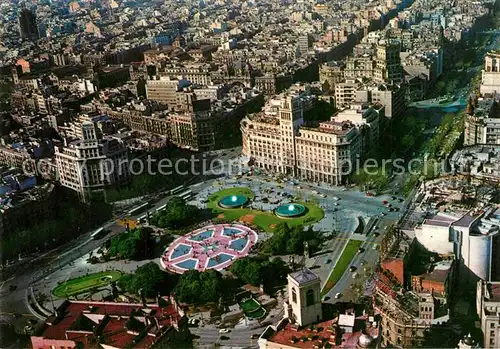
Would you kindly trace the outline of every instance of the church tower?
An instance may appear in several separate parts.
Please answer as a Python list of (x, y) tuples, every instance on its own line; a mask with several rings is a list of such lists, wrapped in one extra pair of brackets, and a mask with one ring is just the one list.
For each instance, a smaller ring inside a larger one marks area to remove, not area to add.
[(320, 290), (321, 289), (319, 277), (310, 270), (306, 268), (304, 268), (288, 275), (288, 293), (289, 297), (288, 301), (284, 303), (285, 309), (285, 317), (288, 317), (292, 322), (301, 326), (305, 326), (322, 320), (322, 308)]

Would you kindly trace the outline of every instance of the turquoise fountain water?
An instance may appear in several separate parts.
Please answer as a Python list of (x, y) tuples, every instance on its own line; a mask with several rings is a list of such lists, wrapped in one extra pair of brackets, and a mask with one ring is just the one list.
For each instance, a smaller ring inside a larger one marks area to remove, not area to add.
[(276, 208), (275, 210), (275, 214), (279, 217), (284, 218), (288, 218), (300, 216), (304, 214), (306, 210), (305, 206), (300, 204), (295, 203), (291, 203), (289, 204), (281, 205)]
[(224, 208), (236, 208), (240, 207), (244, 205), (248, 202), (248, 197), (247, 197), (243, 195), (230, 195), (232, 196), (227, 196), (223, 198), (219, 201), (219, 205)]

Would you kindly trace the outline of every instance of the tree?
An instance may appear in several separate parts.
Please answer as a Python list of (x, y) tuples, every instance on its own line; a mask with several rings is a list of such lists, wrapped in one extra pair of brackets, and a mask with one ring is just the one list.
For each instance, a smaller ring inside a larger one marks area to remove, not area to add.
[(158, 265), (152, 261), (142, 266), (138, 267), (134, 274), (128, 274), (123, 276), (117, 281), (118, 285), (121, 289), (134, 294), (139, 294), (139, 292), (146, 297), (154, 297), (159, 293), (168, 294), (170, 290), (174, 287), (177, 277), (176, 275), (170, 274), (160, 269)]
[(262, 252), (273, 255), (296, 254), (304, 254), (304, 244), (306, 241), (310, 243), (310, 246), (318, 246), (321, 239), (320, 235), (311, 228), (305, 230), (301, 225), (291, 228), (285, 223), (281, 223), (276, 226), (273, 236), (264, 243), (262, 248)]
[(262, 284), (269, 289), (284, 282), (285, 279), (290, 270), (284, 261), (279, 258), (275, 258), (271, 261), (264, 257), (245, 257), (235, 261), (229, 270), (238, 277), (243, 282), (256, 286), (260, 286)]
[(180, 228), (193, 223), (199, 216), (199, 209), (196, 207), (191, 205), (187, 205), (185, 201), (182, 198), (174, 197), (167, 204), (166, 209), (154, 215), (151, 220), (151, 223), (162, 228)]
[(150, 228), (142, 227), (130, 231), (129, 233), (123, 233), (115, 237), (111, 241), (111, 245), (109, 249), (109, 255), (125, 259), (142, 258), (148, 257), (153, 250), (154, 246), (154, 242), (151, 235), (152, 231)]
[(180, 276), (179, 281), (175, 288), (175, 293), (178, 301), (199, 304), (218, 301), (222, 290), (221, 286), (222, 284), (222, 275), (218, 272), (214, 270), (207, 270), (201, 273), (195, 270), (189, 270)]

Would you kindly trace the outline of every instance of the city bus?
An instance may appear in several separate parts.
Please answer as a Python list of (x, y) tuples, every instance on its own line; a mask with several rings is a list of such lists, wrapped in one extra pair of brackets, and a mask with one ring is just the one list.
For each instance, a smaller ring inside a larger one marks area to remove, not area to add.
[(192, 191), (190, 190), (188, 190), (179, 194), (177, 194), (177, 198), (178, 197), (182, 198), (188, 196), (192, 194)]
[(98, 229), (93, 233), (91, 234), (91, 238), (97, 240), (106, 235), (107, 231), (102, 227)]
[(138, 206), (129, 211), (128, 214), (131, 216), (141, 213), (149, 207), (149, 203), (145, 203)]
[(137, 217), (137, 222), (138, 224), (145, 223), (147, 220), (147, 214), (145, 214), (143, 215), (138, 218)]
[(173, 195), (174, 195), (182, 191), (185, 187), (186, 186), (182, 185), (180, 186), (179, 186), (170, 190), (170, 194)]
[(156, 212), (161, 212), (159, 211), (165, 210), (167, 205), (165, 204), (161, 206), (156, 209)]
[(190, 200), (192, 196), (192, 193), (188, 193), (180, 197), (181, 198), (185, 201), (186, 201), (186, 202)]

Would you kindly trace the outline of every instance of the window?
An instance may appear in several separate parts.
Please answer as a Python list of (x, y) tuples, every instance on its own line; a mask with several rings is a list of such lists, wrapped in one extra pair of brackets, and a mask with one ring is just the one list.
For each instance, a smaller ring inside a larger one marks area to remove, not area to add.
[(306, 306), (310, 306), (314, 304), (314, 290), (310, 289), (306, 292)]
[(292, 301), (295, 303), (297, 303), (297, 299), (296, 292), (295, 288), (292, 288)]

